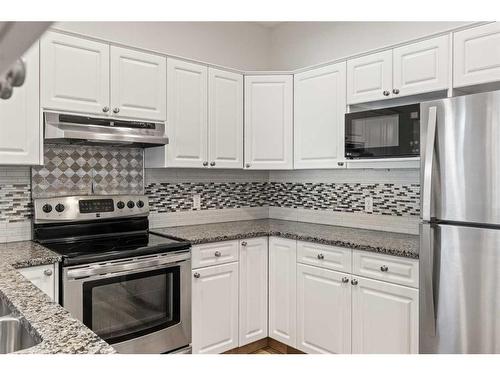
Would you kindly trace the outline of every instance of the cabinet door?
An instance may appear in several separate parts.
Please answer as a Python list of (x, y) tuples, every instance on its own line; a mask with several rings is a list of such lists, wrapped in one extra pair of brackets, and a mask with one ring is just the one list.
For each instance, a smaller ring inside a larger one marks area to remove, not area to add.
[(37, 42), (28, 51), (23, 58), (26, 65), (26, 79), (23, 86), (14, 88), (12, 96), (7, 100), (0, 100), (0, 165), (9, 165), (22, 164), (26, 165), (43, 163), (40, 150), (43, 136), (40, 127), (39, 82), (39, 43)]
[(315, 267), (297, 264), (297, 348), (307, 353), (327, 353), (346, 354), (351, 352), (351, 285), (344, 281), (350, 278), (347, 274)]
[(298, 169), (305, 168), (335, 168), (343, 166), (344, 150), (344, 116), (346, 108), (346, 80), (345, 76), (346, 62), (340, 63), (294, 75), (294, 168)]
[(240, 242), (240, 260), (239, 264), (240, 270), (239, 333), (239, 345), (240, 347), (268, 336), (268, 241), (266, 237), (245, 240)]
[(211, 167), (220, 168), (237, 168), (241, 169), (243, 166), (243, 75), (212, 68), (209, 68), (209, 122), (208, 126), (209, 130), (209, 159)]
[(238, 347), (238, 262), (203, 268), (193, 271), (192, 294), (192, 345), (194, 354), (217, 354)]
[(291, 75), (277, 75), (273, 76), (245, 76), (245, 167), (252, 169), (291, 169), (293, 164), (293, 118), (293, 80)]
[(109, 113), (109, 96), (110, 78), (109, 59), (109, 45), (84, 39), (54, 32), (46, 32), (41, 40), (41, 95), (42, 107), (52, 109), (99, 114), (101, 115)]
[(449, 85), (449, 35), (434, 38), (397, 48), (393, 50), (393, 95), (398, 96), (411, 95), (447, 89)]
[(208, 81), (207, 77), (208, 73), (207, 67), (189, 62), (168, 58), (167, 63), (167, 122), (166, 129), (169, 140), (169, 145), (158, 149), (153, 147), (152, 152), (161, 152), (166, 149), (166, 167), (185, 167), (202, 168), (207, 160), (208, 113), (207, 109)]
[(392, 50), (388, 50), (347, 61), (347, 104), (353, 104), (386, 99), (391, 97), (392, 91)]
[(418, 353), (418, 290), (374, 280), (356, 277), (358, 284), (352, 287), (352, 352), (358, 354), (365, 354), (374, 353), (407, 354)]
[(49, 265), (37, 266), (18, 269), (21, 274), (43, 292), (48, 295), (51, 300), (54, 301), (56, 300), (55, 275), (55, 267), (54, 263)]
[(166, 57), (155, 55), (119, 47), (111, 46), (111, 107), (113, 116), (135, 118), (149, 120), (164, 121), (166, 117)]
[(293, 240), (274, 237), (269, 238), (269, 337), (275, 339), (292, 347), (296, 347), (296, 252), (297, 242)]
[(500, 81), (500, 22), (493, 23), (454, 33), (454, 66), (453, 73), (454, 79), (453, 86), (458, 87)]

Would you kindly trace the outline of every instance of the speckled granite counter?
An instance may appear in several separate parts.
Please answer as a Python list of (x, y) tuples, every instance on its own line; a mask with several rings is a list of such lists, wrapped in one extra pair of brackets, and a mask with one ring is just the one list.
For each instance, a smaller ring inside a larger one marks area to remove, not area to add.
[(0, 244), (0, 300), (6, 301), (15, 316), (19, 317), (23, 325), (36, 337), (42, 340), (40, 344), (16, 353), (31, 353), (40, 354), (63, 353), (75, 353), (79, 354), (90, 353), (115, 353), (115, 350), (79, 321), (71, 317), (70, 313), (57, 303), (52, 302), (48, 296), (42, 292), (20, 274), (15, 268), (52, 264), (61, 260), (58, 255), (38, 244), (30, 241), (23, 241), (4, 244)]
[(255, 220), (197, 225), (153, 229), (150, 231), (187, 240), (194, 244), (204, 243), (264, 236), (268, 235), (338, 246), (380, 253), (417, 259), (419, 251), (419, 237), (414, 235), (361, 229), (327, 225), (272, 219)]

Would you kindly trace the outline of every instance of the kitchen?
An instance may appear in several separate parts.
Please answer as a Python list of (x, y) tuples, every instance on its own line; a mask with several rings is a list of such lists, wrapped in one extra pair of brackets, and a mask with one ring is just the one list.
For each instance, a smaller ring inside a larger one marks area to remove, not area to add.
[[(58, 22), (45, 24), (42, 34), (21, 33), (34, 41), (0, 83), (0, 353), (135, 354), (499, 354), (500, 339), (497, 322), (500, 300), (497, 273), (500, 266), (495, 162), (500, 92), (500, 22), (227, 22)], [(344, 41), (354, 36), (364, 41), (355, 46)], [(334, 42), (338, 49), (321, 51), (322, 45)], [(192, 42), (196, 38), (212, 45), (208, 48)]]

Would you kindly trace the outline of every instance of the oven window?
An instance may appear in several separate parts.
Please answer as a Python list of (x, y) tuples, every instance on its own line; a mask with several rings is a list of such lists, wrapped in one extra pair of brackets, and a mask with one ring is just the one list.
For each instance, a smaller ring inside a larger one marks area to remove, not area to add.
[(85, 324), (104, 340), (111, 344), (129, 340), (162, 329), (180, 322), (180, 266), (170, 268), (139, 273), (87, 282), (83, 284), (83, 295), (84, 303), (83, 320)]

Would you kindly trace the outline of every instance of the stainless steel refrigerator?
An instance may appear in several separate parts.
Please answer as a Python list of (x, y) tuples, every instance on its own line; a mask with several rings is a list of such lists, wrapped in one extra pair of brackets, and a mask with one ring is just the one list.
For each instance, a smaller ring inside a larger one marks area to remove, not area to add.
[(500, 353), (500, 91), (496, 91), (421, 103), (421, 194), (420, 259), (420, 353)]

